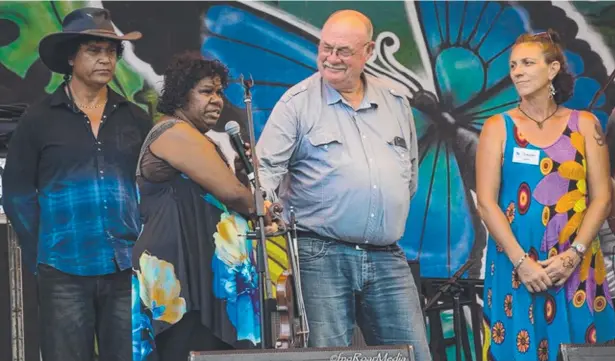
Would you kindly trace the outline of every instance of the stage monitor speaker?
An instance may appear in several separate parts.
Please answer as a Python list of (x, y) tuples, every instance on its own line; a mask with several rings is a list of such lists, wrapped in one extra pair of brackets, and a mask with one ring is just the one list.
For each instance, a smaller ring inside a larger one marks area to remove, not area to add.
[(382, 346), (351, 348), (298, 348), (294, 349), (248, 350), (221, 351), (199, 352), (190, 352), (189, 361), (303, 361), (361, 361), (365, 360), (374, 361), (415, 361), (413, 346), (399, 345), (401, 346)]
[(615, 360), (615, 344), (604, 345), (574, 344), (563, 344), (561, 347), (561, 351), (562, 361), (611, 361)]

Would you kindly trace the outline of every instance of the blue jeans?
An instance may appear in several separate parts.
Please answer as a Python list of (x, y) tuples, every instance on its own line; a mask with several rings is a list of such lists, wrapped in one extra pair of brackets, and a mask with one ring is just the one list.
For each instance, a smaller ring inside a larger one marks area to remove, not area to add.
[(95, 335), (98, 341), (99, 361), (132, 361), (131, 302), (131, 270), (125, 271), (103, 276), (90, 277), (70, 275), (43, 264), (38, 264), (38, 284), (41, 352), (43, 361), (93, 361)]
[(408, 344), (413, 346), (417, 361), (432, 361), (429, 349), (424, 321), (417, 289), (403, 250), (397, 246), (392, 246), (390, 250), (377, 251), (357, 249), (350, 245), (334, 241), (314, 238), (298, 238), (301, 283), (310, 332), (309, 337), (309, 347), (350, 347), (355, 321), (359, 326), (368, 345), (393, 345)]

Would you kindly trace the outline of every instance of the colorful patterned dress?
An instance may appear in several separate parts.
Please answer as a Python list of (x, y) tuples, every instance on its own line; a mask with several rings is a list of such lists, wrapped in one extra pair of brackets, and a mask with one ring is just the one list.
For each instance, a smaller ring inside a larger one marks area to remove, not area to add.
[[(484, 319), (485, 337), (483, 360), (512, 361), (556, 361), (561, 343), (599, 343), (615, 339), (615, 314), (607, 283), (603, 256), (598, 238), (592, 242), (583, 261), (561, 288), (551, 288), (546, 292), (531, 294), (512, 272), (513, 264), (492, 238), (488, 244), (487, 255), (484, 301)], [(512, 231), (520, 245), (534, 260), (544, 260), (568, 249), (574, 240), (587, 208), (587, 182), (584, 138), (578, 131), (579, 112), (573, 111), (563, 134), (550, 147), (540, 148), (528, 143), (516, 127), (508, 114), (504, 114), (507, 136), (501, 178), (499, 205), (508, 218)], [(538, 155), (535, 162), (512, 162), (514, 154), (520, 152)]]
[[(133, 251), (132, 315), (133, 345), (133, 361), (157, 361), (156, 338), (177, 323), (189, 312), (198, 310), (201, 323), (217, 338), (234, 348), (253, 348), (260, 344), (260, 318), (258, 276), (255, 265), (255, 251), (250, 240), (246, 240), (245, 235), (248, 230), (248, 222), (240, 215), (231, 211), (196, 183), (163, 161), (150, 154), (144, 163), (144, 156), (152, 142), (180, 120), (170, 120), (157, 124), (146, 138), (138, 165), (137, 178), (140, 196), (140, 209), (144, 225)], [(185, 359), (185, 354), (175, 359)]]

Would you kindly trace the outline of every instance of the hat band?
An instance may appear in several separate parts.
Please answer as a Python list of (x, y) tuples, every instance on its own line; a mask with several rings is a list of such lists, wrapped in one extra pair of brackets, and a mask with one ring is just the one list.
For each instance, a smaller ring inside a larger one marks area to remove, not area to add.
[(119, 37), (120, 36), (113, 31), (112, 31), (104, 29), (90, 29), (86, 30), (80, 31), (85, 34), (106, 34), (111, 35), (117, 37)]

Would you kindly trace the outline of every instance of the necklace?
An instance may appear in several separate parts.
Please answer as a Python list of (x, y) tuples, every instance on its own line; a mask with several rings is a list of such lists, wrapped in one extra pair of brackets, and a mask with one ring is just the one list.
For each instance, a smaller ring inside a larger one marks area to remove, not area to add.
[[(80, 103), (79, 104), (76, 100), (74, 101), (77, 106), (82, 109), (96, 109), (105, 106), (107, 102), (107, 99), (105, 99), (105, 101), (101, 103), (94, 105), (87, 105)], [(73, 95), (72, 87), (69, 83), (67, 86), (70, 97), (74, 99), (72, 93)]]
[(90, 106), (78, 103), (74, 103), (80, 108), (91, 109), (96, 109), (101, 107), (105, 105), (106, 104), (106, 100), (105, 102)]
[(521, 109), (520, 105), (519, 104), (517, 108), (521, 111), (521, 113), (524, 115), (529, 119), (536, 123), (539, 129), (543, 129), (544, 122), (550, 118), (558, 111), (559, 107), (559, 105), (557, 105), (557, 106), (553, 113), (541, 121), (538, 121), (531, 117)]

